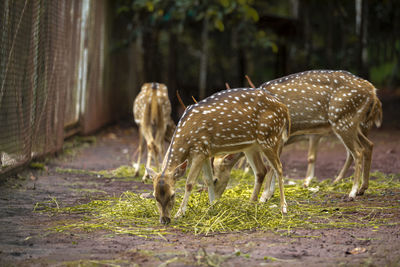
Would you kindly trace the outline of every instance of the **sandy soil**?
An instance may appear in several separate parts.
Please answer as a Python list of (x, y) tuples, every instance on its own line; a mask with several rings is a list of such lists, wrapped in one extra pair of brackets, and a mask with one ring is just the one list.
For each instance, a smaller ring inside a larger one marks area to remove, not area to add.
[[(74, 234), (48, 233), (47, 228), (53, 226), (55, 218), (47, 215), (33, 212), (34, 203), (48, 201), (53, 198), (64, 206), (87, 202), (96, 198), (95, 190), (103, 191), (110, 195), (118, 195), (127, 190), (138, 192), (151, 189), (151, 185), (146, 185), (139, 182), (108, 178), (100, 179), (86, 174), (61, 174), (56, 172), (56, 167), (95, 170), (113, 169), (121, 165), (128, 165), (136, 150), (137, 144), (137, 132), (128, 123), (106, 129), (98, 135), (96, 144), (84, 147), (72, 155), (62, 155), (46, 163), (48, 171), (27, 170), (17, 176), (5, 179), (0, 187), (0, 266), (158, 266), (191, 266), (195, 265), (226, 266), (335, 266), (339, 265), (348, 266), (362, 265), (373, 266), (400, 266), (400, 225), (379, 227), (379, 229), (369, 228), (310, 230), (295, 230), (288, 236), (270, 232), (250, 231), (242, 233), (216, 234), (211, 236), (195, 236), (170, 229), (175, 234), (167, 236), (165, 240), (158, 238), (143, 238), (135, 236), (123, 235), (110, 236), (108, 232), (78, 233)], [(370, 136), (375, 145), (371, 172), (378, 170), (385, 173), (400, 173), (400, 130), (381, 130), (373, 130)], [(327, 137), (322, 140), (318, 155), (316, 175), (321, 179), (334, 177), (345, 161), (346, 153), (341, 144), (334, 137)], [(307, 143), (296, 143), (285, 148), (282, 157), (285, 175), (294, 178), (302, 178), (306, 171)], [(400, 193), (385, 196), (387, 203), (400, 203)], [(368, 199), (368, 192), (357, 200), (361, 204)], [(81, 188), (93, 188), (92, 193), (82, 193)], [(66, 218), (57, 217), (58, 222), (62, 219), (69, 220), (70, 216), (62, 215)], [(400, 220), (400, 212), (391, 215)]]

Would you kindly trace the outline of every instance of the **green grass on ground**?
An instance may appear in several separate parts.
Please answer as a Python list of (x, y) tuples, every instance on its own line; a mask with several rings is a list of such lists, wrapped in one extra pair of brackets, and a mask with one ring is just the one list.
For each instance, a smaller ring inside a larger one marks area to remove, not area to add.
[[(85, 204), (65, 207), (55, 199), (42, 203), (37, 203), (35, 207), (36, 212), (48, 213), (52, 215), (63, 214), (75, 214), (79, 216), (67, 221), (59, 221), (51, 230), (60, 232), (108, 230), (111, 235), (118, 234), (130, 234), (144, 237), (157, 236), (162, 236), (170, 232), (172, 228), (187, 232), (206, 235), (217, 232), (233, 232), (251, 230), (269, 230), (284, 234), (290, 234), (291, 230), (300, 228), (311, 229), (366, 227), (377, 228), (381, 225), (399, 224), (391, 215), (400, 210), (400, 203), (395, 196), (400, 194), (400, 174), (387, 175), (379, 172), (371, 173), (370, 186), (365, 195), (352, 202), (344, 201), (352, 185), (351, 178), (345, 179), (338, 184), (332, 185), (330, 180), (319, 182), (313, 182), (310, 188), (303, 188), (301, 180), (289, 180), (285, 187), (285, 193), (288, 205), (288, 215), (282, 215), (280, 211), (278, 189), (270, 201), (266, 203), (254, 203), (249, 201), (253, 186), (253, 176), (240, 170), (234, 170), (228, 188), (220, 199), (211, 205), (208, 202), (208, 196), (206, 190), (194, 190), (191, 196), (186, 214), (183, 218), (173, 219), (170, 225), (166, 226), (160, 225), (155, 200), (133, 192), (127, 191), (117, 198), (110, 196), (100, 200), (93, 200)], [(114, 176), (124, 177), (132, 171), (131, 167), (123, 166), (122, 168), (109, 172), (105, 171), (95, 173), (105, 177)], [(179, 189), (173, 215), (177, 210), (182, 198), (184, 185), (184, 179), (176, 184)], [(201, 189), (201, 185), (196, 188)]]

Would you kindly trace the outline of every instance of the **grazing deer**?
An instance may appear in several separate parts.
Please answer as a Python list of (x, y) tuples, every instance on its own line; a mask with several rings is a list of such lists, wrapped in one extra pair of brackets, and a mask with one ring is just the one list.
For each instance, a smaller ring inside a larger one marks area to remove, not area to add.
[[(134, 119), (139, 128), (139, 152), (137, 162), (134, 166), (135, 168), (135, 176), (137, 176), (139, 172), (142, 152), (143, 140), (143, 136), (147, 146), (147, 155), (146, 168), (150, 169), (152, 160), (153, 158), (157, 168), (159, 167), (159, 162), (164, 152), (163, 142), (165, 139), (168, 143), (171, 139), (175, 129), (175, 125), (171, 117), (171, 105), (168, 96), (168, 91), (166, 85), (158, 83), (145, 83), (142, 87), (140, 92), (134, 101), (133, 111), (134, 115)], [(149, 176), (146, 170), (142, 180), (145, 181)]]
[[(291, 75), (265, 83), (260, 87), (279, 98), (282, 103), (286, 104), (290, 112), (291, 122), (291, 136), (286, 144), (295, 142), (309, 136), (310, 144), (308, 159), (309, 164), (305, 183), (306, 187), (314, 175), (316, 148), (321, 135), (332, 132), (340, 139), (347, 149), (347, 159), (335, 182), (343, 178), (354, 158), (355, 162), (355, 172), (353, 186), (349, 196), (351, 200), (357, 195), (363, 194), (368, 187), (373, 143), (366, 137), (373, 124), (379, 127), (382, 120), (382, 106), (376, 95), (376, 89), (371, 83), (348, 72), (342, 71), (318, 70), (320, 71), (309, 71)], [(215, 190), (221, 194), (225, 189), (231, 168), (237, 162), (237, 157), (227, 156), (214, 163), (215, 185)], [(270, 173), (267, 177), (265, 189), (261, 197), (261, 201), (266, 201), (271, 197), (274, 191), (274, 183)], [(362, 176), (362, 183), (360, 188), (359, 184)]]
[[(260, 163), (254, 161), (255, 156), (261, 153), (266, 156), (279, 182), (281, 197), (280, 201), (282, 214), (288, 211), (283, 189), (282, 167), (279, 157), (282, 144), (288, 138), (290, 131), (290, 119), (287, 108), (264, 90), (260, 89), (240, 88), (241, 89), (224, 90), (188, 107), (180, 120), (164, 159), (161, 172), (156, 174), (153, 170), (148, 171), (153, 180), (154, 195), (156, 199), (160, 215), (160, 222), (166, 224), (170, 222), (170, 214), (175, 201), (175, 183), (178, 178), (184, 175), (187, 167), (191, 165), (186, 182), (185, 193), (179, 209), (175, 218), (185, 214), (187, 203), (195, 182), (202, 168), (208, 190), (210, 204), (214, 201), (215, 196), (210, 157), (222, 153), (234, 153), (242, 150), (250, 163), (255, 165)], [(259, 192), (264, 178), (263, 174), (256, 172), (254, 191)]]

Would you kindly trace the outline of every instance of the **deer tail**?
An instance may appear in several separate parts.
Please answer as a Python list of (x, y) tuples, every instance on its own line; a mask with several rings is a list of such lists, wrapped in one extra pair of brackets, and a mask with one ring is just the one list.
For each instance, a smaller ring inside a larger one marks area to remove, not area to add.
[(379, 128), (381, 126), (383, 117), (382, 104), (380, 100), (376, 97), (375, 102), (375, 107), (372, 113), (374, 114), (374, 123), (377, 128)]
[(383, 115), (382, 108), (382, 104), (380, 100), (375, 96), (374, 95), (374, 100), (369, 109), (367, 115), (367, 122), (373, 122), (378, 129), (381, 126), (382, 122)]
[(151, 108), (151, 123), (152, 125), (156, 125), (158, 121), (158, 112), (159, 114), (158, 108), (157, 91), (157, 87), (158, 87), (156, 83), (153, 83), (152, 85)]
[(286, 118), (285, 129), (283, 131), (282, 136), (283, 142), (286, 143), (290, 136), (291, 130), (291, 124), (290, 115), (288, 110), (286, 110), (287, 112), (286, 111), (286, 116), (285, 120)]

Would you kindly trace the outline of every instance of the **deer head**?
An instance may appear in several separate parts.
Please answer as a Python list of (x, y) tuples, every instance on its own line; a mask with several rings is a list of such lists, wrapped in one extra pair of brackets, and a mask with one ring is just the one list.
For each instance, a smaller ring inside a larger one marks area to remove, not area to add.
[(171, 212), (174, 206), (175, 202), (175, 183), (177, 179), (181, 177), (185, 174), (188, 162), (184, 160), (184, 162), (176, 167), (172, 172), (168, 171), (161, 173), (156, 173), (151, 169), (147, 170), (150, 176), (153, 181), (153, 196), (155, 197), (160, 216), (160, 223), (165, 224), (169, 224), (171, 220)]
[(221, 156), (218, 156), (214, 157), (213, 164), (213, 173), (215, 190), (215, 194), (216, 198), (220, 198), (226, 188), (230, 178), (230, 174), (233, 167), (237, 162), (244, 154), (242, 153), (237, 153), (233, 154), (229, 154)]

